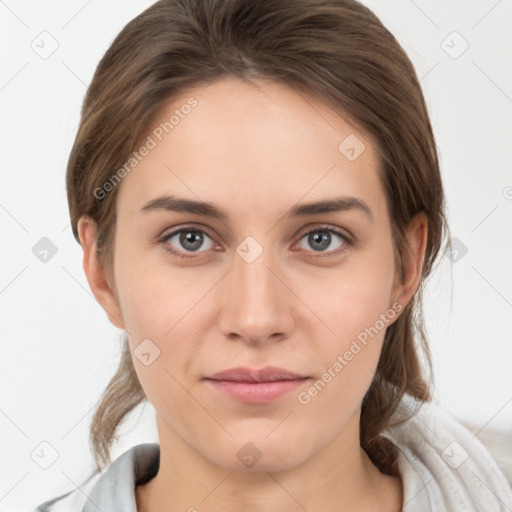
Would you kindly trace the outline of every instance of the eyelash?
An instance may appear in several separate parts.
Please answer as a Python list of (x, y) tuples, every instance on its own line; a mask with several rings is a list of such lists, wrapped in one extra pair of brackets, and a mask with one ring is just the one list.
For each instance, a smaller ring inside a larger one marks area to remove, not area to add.
[[(325, 252), (323, 251), (318, 251), (318, 256), (314, 257), (329, 257), (338, 255), (354, 244), (352, 240), (342, 231), (329, 227), (324, 227), (320, 226), (304, 233), (299, 236), (299, 241), (308, 235), (319, 232), (333, 233), (342, 239), (343, 243), (342, 247), (337, 249)], [(188, 231), (200, 233), (213, 240), (213, 238), (205, 231), (192, 226), (186, 226), (165, 235), (158, 240), (158, 242), (163, 244), (165, 250), (178, 257), (186, 259), (198, 257), (195, 254), (189, 255), (176, 251), (169, 246), (166, 242), (177, 234)], [(200, 252), (208, 252), (206, 251), (197, 251)]]

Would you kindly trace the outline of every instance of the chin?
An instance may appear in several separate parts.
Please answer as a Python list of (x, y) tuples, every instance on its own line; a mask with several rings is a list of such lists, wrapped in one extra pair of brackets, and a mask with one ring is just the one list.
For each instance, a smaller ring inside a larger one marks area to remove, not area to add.
[(245, 473), (274, 472), (289, 470), (303, 463), (310, 455), (310, 450), (302, 443), (295, 442), (288, 436), (289, 443), (285, 444), (282, 437), (274, 440), (265, 439), (264, 435), (255, 436), (245, 435), (243, 441), (231, 441), (225, 446), (219, 447), (219, 451), (207, 457), (215, 464), (231, 471)]

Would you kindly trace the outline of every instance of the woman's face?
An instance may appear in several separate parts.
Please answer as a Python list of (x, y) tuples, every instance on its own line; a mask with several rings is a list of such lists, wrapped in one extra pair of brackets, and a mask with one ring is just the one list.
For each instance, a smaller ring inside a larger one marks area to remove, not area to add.
[[(127, 332), (137, 374), (147, 397), (156, 410), (161, 445), (185, 446), (209, 461), (232, 470), (276, 470), (294, 467), (336, 442), (351, 451), (358, 436), (360, 404), (373, 378), (387, 327), (397, 319), (408, 298), (397, 299), (390, 222), (384, 192), (377, 174), (378, 158), (371, 140), (333, 113), (324, 104), (285, 85), (259, 80), (259, 89), (232, 78), (224, 78), (209, 86), (190, 89), (160, 111), (144, 141), (148, 150), (138, 151), (137, 162), (119, 185), (113, 273), (119, 308), (108, 306), (111, 320)], [(274, 383), (248, 383), (243, 373), (210, 380), (219, 372), (241, 367), (260, 370), (272, 365), (302, 377), (283, 383), (283, 375), (268, 376)], [(184, 201), (210, 204), (188, 209)], [(332, 201), (339, 206), (324, 207), (319, 204)]]

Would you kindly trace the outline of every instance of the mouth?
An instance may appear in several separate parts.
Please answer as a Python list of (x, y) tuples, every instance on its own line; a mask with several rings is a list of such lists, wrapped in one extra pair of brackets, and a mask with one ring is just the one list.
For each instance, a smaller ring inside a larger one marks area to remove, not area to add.
[(231, 398), (246, 403), (270, 403), (290, 393), (310, 379), (310, 377), (278, 367), (267, 367), (259, 370), (245, 367), (238, 367), (216, 373), (204, 379), (211, 387), (217, 391), (227, 395)]

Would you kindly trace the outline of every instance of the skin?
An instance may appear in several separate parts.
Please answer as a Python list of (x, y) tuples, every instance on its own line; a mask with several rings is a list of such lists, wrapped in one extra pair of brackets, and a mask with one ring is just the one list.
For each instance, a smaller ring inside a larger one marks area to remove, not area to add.
[[(330, 110), (324, 103), (282, 84), (259, 80), (256, 87), (233, 78), (223, 78), (206, 87), (191, 88), (160, 111), (152, 124), (157, 127), (193, 95), (199, 103), (122, 181), (116, 207), (113, 282), (109, 284), (97, 258), (93, 220), (80, 218), (79, 232), (84, 254), (84, 267), (91, 289), (114, 325), (127, 331), (132, 352), (147, 337), (159, 348), (160, 354), (148, 367), (132, 357), (139, 380), (156, 413), (161, 453), (159, 473), (148, 483), (136, 488), (137, 510), (146, 512), (196, 510), (214, 512), (227, 511), (402, 510), (402, 481), (379, 472), (359, 445), (360, 404), (374, 376), (385, 334), (385, 327), (307, 404), (300, 404), (297, 393), (307, 390), (349, 348), (354, 338), (398, 302), (404, 308), (418, 287), (425, 250), (427, 221), (423, 212), (412, 219), (407, 238), (412, 253), (404, 260), (406, 276), (401, 284), (396, 277), (389, 215), (384, 192), (377, 173), (378, 161), (372, 140)], [(235, 401), (211, 387), (204, 377), (235, 366), (261, 368), (271, 364), (311, 377), (297, 390), (269, 404), (248, 404)], [(183, 212), (159, 211), (141, 212), (144, 203), (164, 193), (213, 203), (230, 215), (225, 221)], [(326, 199), (341, 195), (353, 196), (367, 203), (373, 218), (356, 209), (289, 219), (284, 216), (293, 205)], [(202, 229), (206, 234), (199, 252), (180, 244), (179, 235), (162, 243), (156, 240), (181, 228)], [(333, 233), (327, 248), (321, 249), (305, 233), (325, 227), (344, 230), (353, 236), (351, 246)], [(350, 134), (356, 134), (367, 148), (352, 162), (337, 147)], [(250, 264), (235, 251), (248, 235), (256, 241), (264, 252)], [(254, 444), (263, 456), (249, 469), (236, 455), (248, 441)], [(164, 250), (166, 245), (192, 258), (180, 258)]]

